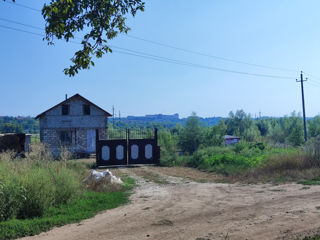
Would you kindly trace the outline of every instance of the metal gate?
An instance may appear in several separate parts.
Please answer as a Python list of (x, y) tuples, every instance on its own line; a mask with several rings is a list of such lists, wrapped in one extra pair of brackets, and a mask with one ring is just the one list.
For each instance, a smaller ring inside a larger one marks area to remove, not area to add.
[(123, 129), (121, 130), (116, 130), (108, 131), (107, 136), (107, 140), (102, 140), (96, 139), (96, 160), (97, 166), (123, 165), (142, 164), (158, 164), (160, 159), (160, 148), (157, 143), (157, 128), (152, 131), (148, 130), (137, 130)]

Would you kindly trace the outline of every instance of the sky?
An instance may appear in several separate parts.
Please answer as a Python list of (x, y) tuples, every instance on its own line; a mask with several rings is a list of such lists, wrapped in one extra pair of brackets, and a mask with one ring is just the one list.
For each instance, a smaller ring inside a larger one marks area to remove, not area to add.
[[(320, 113), (320, 58), (320, 0), (200, 0), (146, 0), (145, 12), (140, 12), (134, 17), (128, 16), (127, 24), (132, 28), (128, 35), (199, 53), (230, 59), (235, 61), (227, 61), (153, 44), (123, 35), (109, 42), (113, 46), (119, 47), (167, 58), (193, 63), (187, 66), (149, 59), (116, 52), (95, 60), (95, 66), (89, 70), (82, 70), (74, 77), (64, 76), (63, 69), (71, 64), (70, 59), (81, 45), (57, 40), (54, 46), (49, 46), (40, 36), (4, 28), (9, 27), (41, 34), (45, 31), (7, 22), (11, 20), (43, 28), (45, 24), (40, 12), (25, 8), (0, 0), (0, 116), (35, 116), (64, 100), (65, 94), (71, 96), (78, 93), (111, 113), (113, 105), (117, 116), (121, 111), (121, 116), (153, 114), (170, 114), (179, 113), (181, 118), (188, 116), (193, 112), (202, 117), (227, 116), (229, 112), (241, 109), (252, 115), (275, 116), (289, 115), (293, 111), (302, 112), (300, 83), (296, 83), (296, 78), (300, 78), (300, 71), (304, 71), (304, 76), (309, 79), (305, 83), (306, 116), (311, 117)], [(16, 0), (18, 4), (23, 4), (35, 9), (41, 9), (44, 1), (32, 0)], [(262, 75), (280, 76), (284, 78), (274, 78), (239, 74), (216, 70), (216, 68)], [(236, 61), (272, 67), (265, 68), (234, 62)]]

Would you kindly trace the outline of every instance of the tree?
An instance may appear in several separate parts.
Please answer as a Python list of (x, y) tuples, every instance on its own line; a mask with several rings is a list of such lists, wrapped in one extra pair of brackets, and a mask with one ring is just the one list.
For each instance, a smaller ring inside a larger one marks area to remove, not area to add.
[(294, 111), (288, 119), (287, 124), (288, 139), (289, 143), (295, 146), (299, 146), (303, 144), (304, 140), (303, 133), (303, 122), (300, 115), (299, 117)]
[(311, 137), (315, 137), (319, 135), (320, 135), (320, 116), (316, 116), (310, 120), (309, 123), (309, 134)]
[(257, 126), (260, 132), (261, 136), (266, 136), (268, 133), (270, 128), (270, 124), (268, 120), (266, 119), (259, 119), (256, 123)]
[(0, 133), (23, 133), (23, 130), (21, 125), (19, 124), (10, 123), (6, 123), (0, 126)]
[(50, 4), (44, 4), (41, 12), (46, 23), (45, 30), (46, 35), (44, 39), (48, 41), (48, 44), (53, 44), (55, 39), (63, 39), (68, 42), (76, 38), (76, 34), (80, 33), (83, 35), (81, 43), (82, 49), (78, 50), (71, 59), (73, 64), (63, 70), (66, 75), (73, 76), (81, 69), (88, 69), (94, 65), (93, 56), (101, 58), (103, 54), (113, 51), (108, 44), (108, 40), (115, 38), (120, 33), (127, 33), (130, 29), (126, 24), (126, 16), (129, 12), (134, 17), (138, 11), (144, 11), (144, 2), (141, 0), (50, 0)]
[(235, 114), (231, 111), (229, 114), (229, 119), (226, 120), (227, 128), (227, 134), (232, 135), (239, 135), (248, 141), (252, 141), (257, 137), (260, 135), (259, 129), (258, 129), (250, 115), (251, 114), (247, 114), (242, 110), (237, 110)]
[(206, 146), (221, 146), (224, 141), (224, 137), (226, 133), (227, 129), (227, 127), (224, 121), (225, 120), (221, 120), (220, 119), (219, 124), (215, 125), (208, 129), (207, 130), (205, 134), (205, 138), (204, 141)]
[(188, 117), (188, 118), (184, 127), (181, 131), (179, 137), (179, 145), (181, 148), (181, 150), (190, 154), (194, 153), (199, 147), (202, 142), (203, 138), (203, 134), (202, 129), (200, 125), (200, 119), (197, 117), (195, 113), (193, 113), (192, 116)]

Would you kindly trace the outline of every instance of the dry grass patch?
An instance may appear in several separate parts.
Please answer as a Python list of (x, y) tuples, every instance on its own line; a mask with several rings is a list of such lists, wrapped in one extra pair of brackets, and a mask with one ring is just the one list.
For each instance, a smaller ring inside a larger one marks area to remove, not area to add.
[(135, 174), (144, 178), (145, 180), (153, 182), (159, 184), (169, 184), (170, 182), (168, 181), (160, 175), (155, 173), (151, 171), (146, 170), (141, 168), (133, 168), (132, 171)]

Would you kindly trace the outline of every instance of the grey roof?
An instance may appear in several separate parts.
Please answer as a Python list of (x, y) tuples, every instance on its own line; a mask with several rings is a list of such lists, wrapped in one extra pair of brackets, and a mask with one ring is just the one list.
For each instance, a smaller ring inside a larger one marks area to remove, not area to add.
[(225, 135), (225, 137), (224, 135), (225, 139), (240, 139), (240, 137), (229, 135)]

